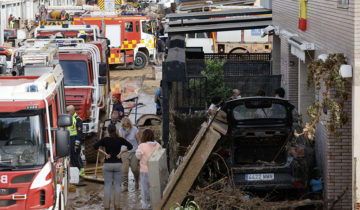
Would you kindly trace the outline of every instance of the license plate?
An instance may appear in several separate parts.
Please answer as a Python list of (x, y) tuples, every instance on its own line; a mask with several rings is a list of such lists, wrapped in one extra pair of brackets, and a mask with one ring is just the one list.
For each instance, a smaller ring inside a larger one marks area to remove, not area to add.
[(265, 174), (245, 174), (245, 180), (248, 181), (265, 181), (274, 180), (274, 174), (272, 173), (269, 173)]

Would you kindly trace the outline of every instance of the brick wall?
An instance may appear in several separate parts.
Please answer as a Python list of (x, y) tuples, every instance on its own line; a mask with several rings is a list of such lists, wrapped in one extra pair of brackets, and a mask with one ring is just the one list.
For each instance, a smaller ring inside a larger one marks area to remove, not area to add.
[[(325, 197), (327, 207), (330, 208), (336, 200), (339, 200), (334, 207), (334, 209), (352, 209), (352, 137), (351, 122), (352, 108), (351, 93), (348, 100), (344, 105), (344, 111), (348, 113), (349, 120), (347, 125), (339, 130), (344, 134), (338, 140), (327, 131), (328, 118), (330, 113), (321, 117), (321, 123), (317, 126), (316, 135), (315, 151), (316, 153), (316, 161), (322, 172), (324, 180), (324, 199)], [(281, 47), (281, 62), (280, 66), (282, 77), (282, 81), (281, 83), (286, 92), (286, 98), (297, 107), (298, 103), (298, 61), (296, 57), (290, 53), (290, 48), (286, 38), (280, 37), (281, 41), (280, 45)], [(350, 94), (351, 92), (351, 82), (347, 82), (347, 89)], [(322, 101), (321, 96), (316, 96), (316, 100)], [(335, 97), (333, 92), (331, 96)]]
[[(329, 208), (335, 200), (340, 199), (336, 204), (334, 209), (352, 209), (352, 129), (351, 119), (352, 113), (352, 98), (351, 94), (350, 95), (348, 101), (344, 105), (344, 111), (348, 113), (349, 121), (347, 125), (338, 130), (342, 132), (340, 139), (336, 139), (333, 135), (329, 134), (328, 136), (327, 151), (326, 156), (327, 160), (326, 164), (327, 166), (327, 170), (325, 174), (327, 178), (325, 196), (328, 200), (327, 204)], [(346, 85), (348, 92), (351, 93), (351, 83), (349, 81)], [(331, 96), (335, 97), (334, 92)]]

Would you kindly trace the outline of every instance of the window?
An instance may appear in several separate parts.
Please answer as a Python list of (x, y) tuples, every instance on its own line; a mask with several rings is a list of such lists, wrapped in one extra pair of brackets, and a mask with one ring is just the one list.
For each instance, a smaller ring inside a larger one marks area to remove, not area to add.
[(125, 22), (125, 32), (133, 32), (133, 23), (131, 22)]
[(195, 33), (189, 33), (187, 37), (188, 38), (195, 38)]
[(233, 115), (235, 120), (247, 120), (263, 118), (272, 118), (283, 119), (287, 117), (287, 111), (284, 105), (276, 103), (267, 102), (265, 101), (261, 102), (251, 101), (252, 102), (247, 102), (243, 104), (241, 104), (237, 106), (233, 109)]
[(340, 8), (345, 8), (345, 9), (349, 7), (349, 0), (338, 0), (338, 2), (337, 7)]
[(142, 24), (142, 32), (145, 33), (151, 34), (152, 32), (151, 23), (147, 21), (143, 21)]
[(25, 111), (27, 112), (7, 113), (0, 113), (0, 154), (2, 163), (4, 168), (25, 167), (30, 169), (33, 168), (37, 168), (45, 163), (45, 148), (44, 127), (44, 117), (43, 113), (39, 113), (38, 111)]
[(88, 72), (87, 63), (83, 61), (69, 60), (63, 60), (59, 62), (61, 63), (60, 64), (63, 69), (64, 73), (65, 86), (85, 86), (89, 85), (89, 77)]
[(136, 25), (136, 32), (139, 32), (139, 22), (137, 20)]

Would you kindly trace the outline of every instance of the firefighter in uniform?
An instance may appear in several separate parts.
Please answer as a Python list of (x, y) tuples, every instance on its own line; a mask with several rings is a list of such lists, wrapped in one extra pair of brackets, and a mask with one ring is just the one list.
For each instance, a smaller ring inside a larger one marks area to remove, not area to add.
[(80, 172), (79, 176), (83, 177), (85, 174), (81, 158), (80, 157), (80, 150), (81, 152), (80, 141), (83, 137), (82, 126), (82, 121), (75, 111), (75, 107), (72, 105), (70, 105), (66, 107), (66, 109), (67, 113), (71, 115), (73, 124), (67, 128), (69, 130), (70, 134), (70, 153), (71, 165), (78, 168)]

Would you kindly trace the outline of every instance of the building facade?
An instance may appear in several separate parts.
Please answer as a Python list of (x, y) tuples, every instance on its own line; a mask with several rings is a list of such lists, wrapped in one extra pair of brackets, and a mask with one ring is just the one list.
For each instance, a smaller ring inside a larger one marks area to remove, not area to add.
[(75, 5), (76, 1), (74, 0), (0, 0), (0, 24), (3, 26), (8, 27), (8, 19), (11, 13), (15, 18), (27, 19), (31, 19), (31, 20), (35, 19), (35, 15), (40, 12), (39, 11), (40, 5), (50, 6), (63, 5)]
[[(332, 53), (342, 53), (347, 57), (347, 62), (352, 68), (352, 77), (346, 79), (346, 90), (349, 94), (349, 98), (344, 105), (344, 111), (348, 113), (349, 119), (348, 124), (340, 129), (342, 133), (340, 139), (336, 139), (327, 129), (330, 114), (324, 111), (317, 126), (315, 139), (316, 161), (322, 175), (324, 183), (324, 200), (328, 208), (343, 209), (351, 209), (356, 207), (356, 203), (360, 203), (359, 189), (360, 180), (355, 177), (360, 177), (359, 164), (360, 149), (359, 145), (360, 137), (360, 129), (356, 129), (360, 124), (360, 113), (355, 112), (360, 102), (359, 75), (360, 65), (360, 1), (344, 0), (313, 0), (309, 1), (279, 0), (272, 0), (273, 24), (275, 33), (273, 43), (273, 69), (282, 75), (282, 85), (286, 91), (286, 96), (297, 108), (301, 115), (304, 123), (309, 120), (306, 113), (307, 107), (315, 101), (322, 101), (322, 96), (317, 94), (314, 87), (307, 88), (308, 64), (314, 60)], [(305, 19), (306, 28), (299, 29), (299, 21), (303, 24)]]

